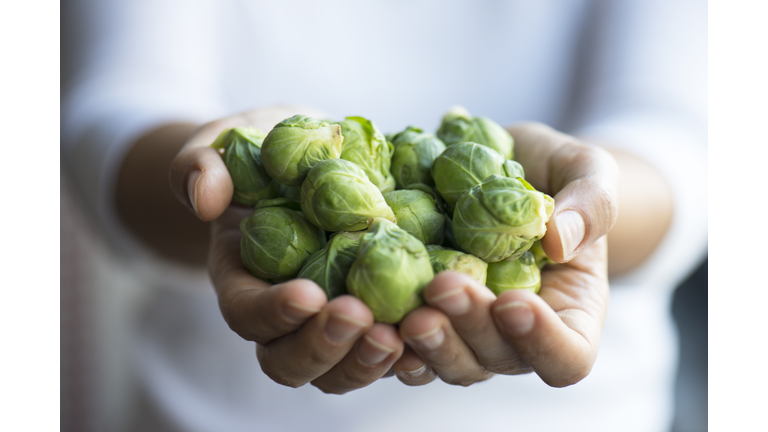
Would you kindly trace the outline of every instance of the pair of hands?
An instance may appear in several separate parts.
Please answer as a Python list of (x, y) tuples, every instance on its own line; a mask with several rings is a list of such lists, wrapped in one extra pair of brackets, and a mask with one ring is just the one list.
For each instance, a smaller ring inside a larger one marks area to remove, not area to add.
[(618, 166), (608, 153), (540, 124), (522, 124), (509, 129), (515, 140), (516, 160), (524, 166), (527, 180), (539, 190), (555, 197), (555, 209), (542, 242), (547, 255), (560, 264), (542, 270), (542, 286), (538, 295), (527, 291), (508, 290), (497, 297), (486, 287), (460, 272), (440, 272), (423, 292), (427, 304), (409, 313), (398, 327), (374, 322), (372, 313), (361, 300), (347, 294), (328, 301), (323, 290), (310, 280), (298, 279), (274, 285), (253, 277), (241, 263), (239, 222), (251, 211), (231, 204), (233, 184), (219, 153), (208, 147), (225, 127), (251, 126), (268, 132), (279, 121), (299, 113), (322, 119), (327, 115), (304, 107), (270, 107), (214, 121), (199, 128), (172, 162), (170, 173), (171, 186), (178, 199), (204, 221), (214, 221), (208, 265), (223, 317), (232, 329), (244, 339), (256, 342), (257, 356), (263, 371), (275, 382), (296, 388), (309, 382), (324, 392), (340, 394), (362, 388), (393, 371), (407, 385), (424, 385), (438, 378), (450, 384), (468, 385), (488, 379), (495, 374), (513, 375), (534, 372), (547, 384), (558, 387), (574, 384), (587, 376), (595, 360), (609, 300), (606, 235), (617, 218)]

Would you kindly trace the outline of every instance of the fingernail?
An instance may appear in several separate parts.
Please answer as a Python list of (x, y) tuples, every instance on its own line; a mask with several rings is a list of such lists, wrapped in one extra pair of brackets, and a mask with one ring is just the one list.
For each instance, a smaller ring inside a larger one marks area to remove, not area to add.
[(495, 310), (497, 316), (503, 325), (515, 336), (521, 336), (526, 334), (531, 331), (534, 325), (534, 315), (532, 309), (527, 303), (519, 301), (514, 301), (498, 306)]
[(364, 335), (364, 340), (360, 345), (358, 351), (358, 357), (360, 362), (365, 365), (374, 365), (379, 363), (386, 359), (391, 354), (395, 351), (395, 350), (384, 345), (376, 341), (368, 335)]
[(427, 365), (425, 364), (419, 368), (415, 370), (409, 371), (403, 370), (398, 372), (398, 375), (403, 376), (406, 378), (414, 378), (418, 377), (422, 375), (426, 372)]
[(445, 335), (441, 327), (439, 326), (431, 330), (420, 335), (409, 338), (416, 344), (422, 348), (430, 351), (436, 349), (443, 343)]
[(432, 298), (430, 302), (437, 305), (442, 310), (449, 315), (454, 316), (464, 315), (470, 309), (470, 301), (463, 287), (462, 287), (441, 294)]
[(558, 214), (555, 221), (560, 237), (563, 250), (563, 255), (566, 260), (570, 259), (576, 248), (580, 245), (584, 238), (585, 234), (585, 222), (580, 213), (574, 210), (567, 210)]
[(199, 182), (201, 178), (201, 171), (197, 170), (191, 172), (188, 179), (188, 193), (191, 204), (196, 214), (198, 212), (197, 201), (198, 191), (197, 187)]
[(338, 313), (334, 313), (328, 319), (325, 330), (327, 337), (332, 341), (336, 343), (344, 343), (349, 341), (357, 335), (366, 324), (346, 315)]
[(282, 311), (285, 318), (289, 321), (296, 323), (303, 323), (307, 319), (312, 316), (320, 312), (320, 309), (305, 305), (300, 304), (292, 301), (287, 301)]

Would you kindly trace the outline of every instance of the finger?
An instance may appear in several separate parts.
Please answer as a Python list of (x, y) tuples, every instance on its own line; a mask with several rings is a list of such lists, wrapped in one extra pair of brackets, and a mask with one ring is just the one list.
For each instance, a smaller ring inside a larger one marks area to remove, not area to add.
[(409, 386), (419, 386), (427, 384), (435, 380), (437, 376), (433, 369), (422, 360), (407, 344), (402, 355), (393, 366), (393, 371), (400, 381)]
[(373, 324), (372, 312), (358, 298), (348, 295), (342, 295), (329, 302), (323, 310), (308, 321), (298, 330), (264, 345), (257, 345), (257, 357), (264, 372), (277, 383), (292, 387), (299, 387), (327, 373), (351, 351), (357, 339), (367, 332)]
[(400, 324), (400, 334), (417, 355), (427, 363), (445, 383), (466, 386), (477, 382), (486, 380), (493, 375), (480, 364), (471, 349), (455, 331), (447, 317), (440, 311), (431, 307), (423, 306), (409, 313)]
[(509, 129), (515, 140), (516, 159), (524, 166), (527, 180), (536, 188), (553, 196), (555, 203), (554, 211), (547, 225), (547, 233), (541, 241), (547, 255), (556, 262), (567, 262), (608, 232), (615, 222), (618, 214), (618, 181), (619, 171), (617, 163), (608, 152), (598, 147), (584, 144), (570, 136), (538, 123), (529, 123), (516, 126)]
[(608, 285), (605, 276), (605, 239), (601, 239), (566, 266), (556, 266), (543, 273), (540, 295), (524, 290), (510, 290), (499, 295), (492, 309), (495, 319), (504, 338), (547, 384), (556, 387), (562, 387), (574, 384), (582, 379), (590, 372), (598, 351), (599, 343), (608, 303)]
[(234, 190), (231, 178), (218, 151), (209, 147), (220, 133), (228, 128), (239, 127), (255, 127), (268, 133), (279, 121), (297, 114), (314, 115), (323, 115), (319, 112), (302, 106), (288, 105), (256, 109), (207, 123), (198, 129), (173, 160), (170, 170), (170, 185), (177, 199), (204, 221), (211, 221), (220, 216), (231, 202)]
[(296, 330), (308, 319), (319, 312), (327, 304), (327, 297), (323, 290), (313, 282), (305, 279), (295, 279), (282, 284), (272, 285), (251, 275), (242, 263), (240, 255), (240, 243), (241, 233), (238, 225), (240, 220), (250, 212), (244, 209), (230, 208), (222, 217), (213, 224), (212, 243), (209, 258), (209, 269), (213, 284), (216, 290), (222, 315), (232, 330), (245, 339), (264, 344)]
[(215, 149), (207, 147), (184, 147), (172, 162), (170, 172), (170, 183), (175, 197), (203, 221), (210, 221), (218, 218), (231, 202), (234, 191), (233, 183), (226, 167), (220, 155)]
[(341, 394), (367, 386), (385, 375), (394, 363), (403, 354), (404, 344), (394, 326), (379, 323), (375, 323), (372, 328), (363, 337), (359, 338), (352, 350), (337, 364), (325, 374), (312, 381), (312, 384), (325, 393)]
[(519, 356), (503, 337), (499, 331), (489, 310), (497, 297), (489, 289), (467, 275), (458, 272), (446, 271), (438, 274), (425, 288), (424, 295), (428, 304), (444, 313), (449, 319), (456, 332), (471, 348), (480, 364), (491, 372), (508, 375), (527, 373), (533, 371)]

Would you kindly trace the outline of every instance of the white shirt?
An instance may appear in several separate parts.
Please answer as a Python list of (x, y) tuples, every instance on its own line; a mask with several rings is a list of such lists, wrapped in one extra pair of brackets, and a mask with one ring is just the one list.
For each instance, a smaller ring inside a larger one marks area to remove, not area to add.
[(112, 193), (117, 168), (131, 140), (152, 127), (171, 120), (206, 121), (259, 106), (293, 102), (315, 107), (338, 117), (358, 114), (374, 121), (384, 133), (396, 132), (411, 124), (433, 131), (450, 105), (463, 104), (472, 114), (491, 118), (503, 125), (532, 119), (576, 135), (588, 136), (643, 156), (663, 173), (675, 193), (675, 214), (671, 230), (655, 254), (633, 273), (611, 281), (611, 300), (600, 352), (591, 374), (578, 384), (561, 390), (548, 387), (536, 375), (500, 377), (463, 389), (438, 382), (412, 389), (390, 377), (343, 396), (325, 395), (310, 385), (294, 390), (271, 382), (259, 369), (252, 345), (230, 331), (219, 314), (213, 291), (204, 277), (156, 271), (167, 276), (154, 284), (179, 285), (183, 277), (195, 279), (207, 289), (159, 291), (145, 319), (137, 359), (146, 386), (170, 420), (189, 431), (292, 430), (512, 430), (665, 431), (671, 421), (676, 342), (669, 304), (671, 291), (706, 254), (707, 207), (706, 200), (706, 2), (686, 1), (387, 1), (141, 1), (107, 2), (80, 0), (82, 52), (77, 76), (63, 103), (63, 160), (90, 208), (129, 263), (147, 268), (168, 268), (128, 236), (116, 220)]

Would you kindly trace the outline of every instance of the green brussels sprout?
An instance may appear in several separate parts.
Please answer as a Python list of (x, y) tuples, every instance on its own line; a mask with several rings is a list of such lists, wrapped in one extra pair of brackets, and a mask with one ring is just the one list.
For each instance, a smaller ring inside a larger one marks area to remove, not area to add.
[(278, 123), (264, 138), (261, 156), (264, 167), (269, 176), (285, 185), (292, 186), (300, 186), (311, 168), (320, 161), (340, 157), (343, 139), (340, 126), (315, 119), (307, 116), (296, 115)]
[(437, 274), (443, 271), (450, 270), (465, 273), (484, 285), (486, 284), (488, 264), (477, 257), (473, 255), (436, 245), (427, 245), (426, 247), (434, 273)]
[(252, 214), (241, 221), (240, 227), (242, 232), (241, 245), (241, 258), (247, 269), (258, 278), (275, 282), (290, 279), (296, 276), (308, 258), (325, 244), (325, 236), (323, 232), (308, 222), (301, 212), (287, 208), (291, 206), (290, 200), (276, 199), (260, 201)]
[(410, 126), (403, 131), (393, 136), (391, 141), (394, 146), (394, 152), (392, 158), (391, 171), (396, 181), (397, 189), (403, 189), (411, 184), (419, 183), (434, 187), (434, 181), (431, 175), (431, 168), (436, 158), (447, 148), (440, 139), (431, 134), (424, 133), (421, 129)]
[(445, 224), (445, 217), (439, 209), (433, 196), (421, 190), (398, 190), (383, 194), (385, 200), (394, 213), (398, 226), (425, 244), (441, 244), (444, 238)]
[(278, 194), (275, 182), (267, 173), (262, 164), (261, 157), (261, 147), (265, 136), (264, 132), (256, 128), (242, 127), (224, 129), (210, 146), (213, 148), (219, 150), (232, 179), (234, 187), (234, 199), (238, 202), (245, 205), (254, 205), (258, 200), (275, 198)]
[(493, 175), (461, 197), (456, 205), (453, 216), (453, 229), (456, 240), (462, 250), (477, 256), (487, 262), (495, 262), (509, 258), (514, 260), (530, 248), (535, 241), (543, 237), (546, 231), (546, 223), (554, 210), (554, 200), (547, 195), (537, 191), (524, 180), (510, 178), (498, 175)]
[(537, 240), (531, 247), (529, 251), (533, 254), (537, 267), (541, 270), (545, 265), (552, 264), (556, 264), (556, 262), (550, 258), (548, 256), (543, 249), (541, 242), (541, 240)]
[(541, 275), (539, 267), (536, 264), (533, 254), (529, 250), (515, 260), (505, 259), (501, 261), (488, 264), (487, 273), (487, 281), (486, 285), (497, 295), (505, 291), (512, 289), (523, 289), (538, 293), (541, 286)]
[(464, 107), (453, 107), (443, 118), (436, 135), (448, 146), (465, 141), (475, 142), (493, 149), (500, 153), (504, 159), (513, 159), (513, 154), (514, 141), (511, 135), (502, 127), (492, 120), (482, 117), (472, 117)]
[(304, 278), (312, 280), (322, 287), (330, 299), (346, 293), (346, 280), (351, 267), (356, 257), (356, 253), (359, 243), (364, 231), (357, 232), (339, 232), (334, 234), (324, 248), (311, 255), (297, 276), (297, 278)]
[(387, 204), (379, 189), (369, 181), (363, 170), (354, 163), (341, 159), (330, 159), (319, 163), (312, 168), (301, 188), (300, 202), (302, 210), (310, 222), (328, 231), (334, 232), (341, 231), (357, 231), (365, 229), (368, 225), (367, 219), (375, 217), (382, 217), (396, 223), (395, 215)]
[(489, 148), (473, 142), (462, 142), (450, 146), (439, 156), (435, 159), (432, 169), (432, 174), (436, 187), (449, 209), (453, 208), (460, 197), (474, 187), (493, 174), (506, 174), (504, 170), (504, 159), (499, 153)]
[(392, 144), (388, 142), (373, 122), (362, 117), (347, 117), (344, 121), (336, 122), (341, 128), (341, 132), (344, 138), (340, 158), (357, 164), (366, 174), (370, 182), (377, 186), (383, 192), (395, 190), (395, 180), (390, 171), (393, 148)]
[(393, 223), (381, 218), (374, 218), (367, 231), (363, 236), (358, 247), (356, 259), (351, 268), (347, 278), (347, 288), (349, 292), (364, 301), (372, 311), (376, 321), (391, 324), (399, 323), (405, 315), (423, 303), (422, 294), (424, 287), (433, 279), (434, 275), (425, 246), (417, 239)]

